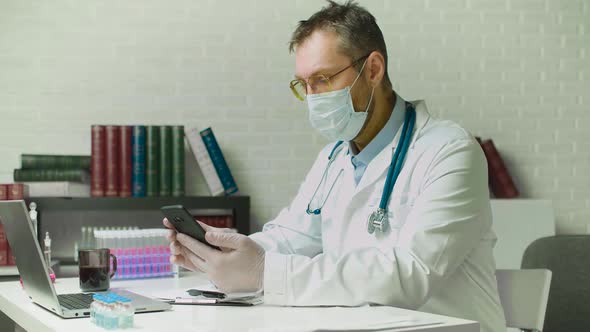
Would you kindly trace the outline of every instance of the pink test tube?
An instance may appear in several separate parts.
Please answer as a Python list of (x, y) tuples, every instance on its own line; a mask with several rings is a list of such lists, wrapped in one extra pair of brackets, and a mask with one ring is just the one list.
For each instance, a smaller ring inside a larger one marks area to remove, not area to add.
[(145, 273), (146, 277), (150, 277), (152, 273), (151, 265), (152, 263), (151, 252), (151, 248), (148, 246), (146, 246), (145, 249), (145, 256), (144, 260), (145, 264)]
[(130, 266), (131, 268), (131, 272), (130, 277), (132, 278), (136, 278), (137, 276), (137, 248), (131, 248), (130, 251), (131, 256), (130, 258), (131, 262)]
[(131, 274), (131, 270), (130, 265), (131, 261), (130, 256), (130, 248), (125, 248), (124, 250), (123, 263), (124, 261), (123, 272), (123, 279), (129, 278)]
[(165, 270), (167, 275), (169, 275), (171, 272), (171, 268), (170, 257), (171, 255), (170, 248), (169, 246), (165, 246), (165, 255), (164, 259), (165, 263)]
[(124, 258), (123, 253), (123, 248), (116, 248), (116, 255), (118, 262), (118, 267), (116, 273), (116, 278), (118, 279), (122, 279), (124, 265), (123, 258)]
[(159, 276), (160, 274), (159, 264), (160, 262), (160, 254), (159, 249), (157, 246), (153, 246), (152, 249), (152, 275), (155, 276)]
[(144, 266), (144, 248), (140, 247), (141, 248), (137, 248), (137, 260), (138, 272), (138, 276), (139, 278), (143, 278), (145, 277)]

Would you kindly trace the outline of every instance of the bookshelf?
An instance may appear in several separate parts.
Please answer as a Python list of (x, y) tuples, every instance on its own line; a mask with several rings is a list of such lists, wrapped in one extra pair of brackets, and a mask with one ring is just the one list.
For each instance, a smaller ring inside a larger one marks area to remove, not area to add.
[(161, 206), (168, 205), (181, 204), (194, 215), (208, 216), (223, 215), (232, 215), (234, 226), (241, 234), (250, 234), (250, 196), (224, 196), (220, 197), (204, 196), (184, 196), (182, 197), (42, 197), (27, 198), (27, 205), (33, 201), (37, 204), (38, 218), (38, 238), (41, 244), (45, 232), (49, 232), (52, 239), (52, 256), (64, 263), (73, 263), (74, 249), (74, 243), (80, 240), (81, 236), (80, 230), (82, 226), (105, 227), (134, 226), (141, 228), (163, 228), (162, 222), (163, 216), (160, 211)]

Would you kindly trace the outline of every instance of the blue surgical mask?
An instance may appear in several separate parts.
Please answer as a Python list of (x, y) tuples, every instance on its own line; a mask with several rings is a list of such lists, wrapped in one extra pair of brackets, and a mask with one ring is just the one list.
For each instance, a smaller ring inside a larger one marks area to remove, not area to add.
[(374, 92), (373, 88), (367, 107), (364, 112), (355, 112), (350, 91), (360, 76), (366, 63), (366, 60), (351, 86), (338, 90), (324, 93), (314, 94), (310, 94), (306, 96), (309, 112), (309, 119), (312, 126), (324, 136), (333, 141), (350, 141), (358, 135), (365, 123)]

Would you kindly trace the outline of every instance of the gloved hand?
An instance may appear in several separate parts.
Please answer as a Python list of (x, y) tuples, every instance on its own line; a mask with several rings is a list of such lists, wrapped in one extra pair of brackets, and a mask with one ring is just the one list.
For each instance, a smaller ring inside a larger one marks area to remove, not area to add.
[(184, 234), (177, 234), (176, 239), (182, 248), (183, 262), (189, 261), (193, 266), (207, 274), (210, 281), (222, 291), (227, 293), (236, 292), (250, 292), (263, 290), (265, 250), (253, 240), (243, 234), (223, 232), (207, 232), (205, 237), (207, 242), (224, 249), (221, 251), (214, 249)]
[[(170, 247), (171, 253), (170, 262), (177, 265), (181, 266), (192, 271), (198, 271), (205, 272), (196, 267), (198, 266), (191, 262), (191, 258), (195, 260), (199, 257), (193, 257), (195, 255), (187, 251), (187, 249), (182, 246), (176, 241), (176, 237), (177, 233), (173, 225), (165, 217), (163, 220), (163, 225), (169, 229), (167, 236), (167, 239), (170, 243)], [(197, 221), (206, 232), (214, 232), (235, 233), (236, 230), (228, 228), (218, 228), (210, 226), (202, 222)], [(200, 259), (198, 262), (203, 261)], [(223, 248), (222, 250), (228, 250)]]

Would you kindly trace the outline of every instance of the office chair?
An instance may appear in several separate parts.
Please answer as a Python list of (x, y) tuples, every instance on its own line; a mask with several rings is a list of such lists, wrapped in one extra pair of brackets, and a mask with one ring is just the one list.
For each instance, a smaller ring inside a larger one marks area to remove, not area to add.
[(559, 235), (542, 238), (535, 241), (528, 246), (523, 255), (522, 268), (545, 268), (552, 271), (552, 280), (546, 315), (544, 332), (590, 332), (590, 235)]
[(505, 314), (507, 327), (516, 328), (526, 331), (543, 331), (543, 327), (551, 279), (551, 271), (544, 269), (518, 270), (508, 270), (500, 269), (496, 271), (496, 276), (501, 303)]

